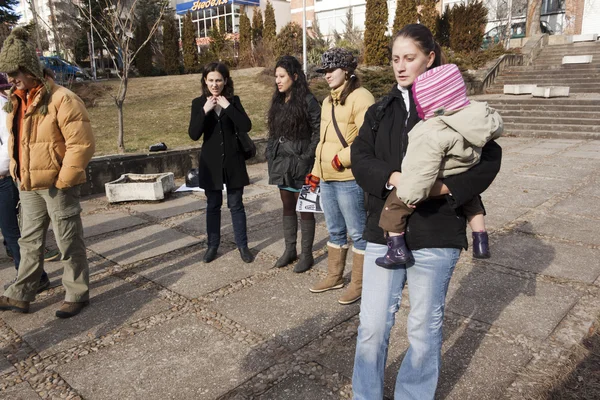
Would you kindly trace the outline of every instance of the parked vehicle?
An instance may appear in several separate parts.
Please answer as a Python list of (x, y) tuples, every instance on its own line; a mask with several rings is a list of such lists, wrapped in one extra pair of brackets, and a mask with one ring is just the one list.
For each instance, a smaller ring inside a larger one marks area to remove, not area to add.
[(63, 59), (57, 56), (52, 56), (46, 57), (42, 56), (40, 59), (44, 66), (51, 69), (55, 75), (57, 83), (62, 84), (74, 81), (80, 82), (91, 78), (82, 68)]
[[(482, 49), (485, 49), (496, 44), (501, 42), (503, 37), (505, 37), (506, 25), (500, 25), (491, 29), (484, 34)], [(525, 37), (526, 31), (526, 21), (518, 22), (512, 24), (510, 31), (510, 38), (513, 39), (521, 38)], [(540, 21), (540, 29), (542, 33), (551, 35), (555, 33), (550, 27), (546, 21)]]

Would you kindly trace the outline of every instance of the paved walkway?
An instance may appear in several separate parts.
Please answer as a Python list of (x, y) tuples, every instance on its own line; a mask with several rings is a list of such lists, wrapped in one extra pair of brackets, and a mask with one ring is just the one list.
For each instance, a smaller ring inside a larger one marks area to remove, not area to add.
[[(53, 314), (63, 296), (60, 262), (46, 265), (54, 288), (37, 297), (30, 314), (0, 313), (0, 399), (70, 398), (101, 399), (323, 399), (348, 398), (360, 304), (341, 306), (336, 301), (341, 291), (313, 294), (307, 288), (325, 275), (327, 234), (323, 218), (319, 217), (316, 236), (317, 266), (305, 274), (294, 274), (291, 268), (271, 269), (284, 247), (280, 222), (280, 201), (275, 188), (267, 185), (266, 164), (250, 166), (251, 185), (246, 192), (250, 247), (257, 256), (253, 264), (242, 264), (235, 248), (229, 214), (223, 212), (223, 240), (218, 259), (207, 265), (200, 261), (206, 247), (204, 197), (197, 194), (178, 194), (161, 203), (133, 203), (109, 206), (103, 197), (85, 198), (83, 219), (92, 275), (91, 306), (71, 320), (56, 320)], [(600, 141), (503, 138), (503, 168), (495, 183), (484, 195), (492, 241), (493, 257), (488, 261), (474, 261), (467, 251), (462, 255), (451, 283), (445, 325), (444, 364), (438, 393), (440, 399), (488, 399), (525, 397), (587, 332), (600, 306)], [(405, 329), (408, 304), (402, 306), (392, 336), (386, 382), (388, 395), (407, 344)], [(8, 258), (0, 259), (0, 282), (5, 283), (15, 274)]]

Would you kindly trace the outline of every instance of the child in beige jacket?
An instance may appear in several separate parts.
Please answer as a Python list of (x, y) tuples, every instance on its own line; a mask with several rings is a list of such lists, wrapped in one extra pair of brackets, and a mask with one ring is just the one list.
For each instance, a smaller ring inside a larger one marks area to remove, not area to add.
[[(401, 183), (396, 188), (395, 195), (389, 194), (381, 214), (379, 226), (386, 232), (388, 247), (386, 255), (377, 259), (376, 263), (382, 267), (393, 268), (412, 260), (412, 256), (405, 243), (404, 234), (407, 219), (417, 204), (426, 199), (437, 178), (442, 178), (462, 173), (474, 166), (480, 161), (481, 149), (488, 141), (498, 138), (504, 129), (500, 114), (483, 102), (470, 102), (466, 95), (466, 87), (458, 67), (453, 64), (446, 64), (427, 71), (415, 80), (412, 87), (413, 96), (421, 122), (413, 128), (409, 135), (409, 144), (402, 165)], [(485, 228), (483, 204), (478, 196), (462, 207), (473, 231), (473, 255), (478, 258), (489, 258), (488, 238)]]

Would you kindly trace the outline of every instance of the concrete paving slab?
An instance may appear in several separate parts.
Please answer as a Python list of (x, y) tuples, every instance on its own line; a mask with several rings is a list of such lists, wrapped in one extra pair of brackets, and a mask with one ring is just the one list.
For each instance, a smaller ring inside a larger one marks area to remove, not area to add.
[[(281, 222), (277, 219), (268, 225), (264, 225), (256, 230), (250, 229), (249, 238), (249, 247), (258, 251), (266, 253), (274, 257), (280, 257), (283, 253), (285, 249), (285, 244), (283, 234), (283, 228)], [(329, 235), (325, 227), (317, 224), (315, 231), (315, 237), (313, 249), (319, 249), (326, 245), (329, 239)], [(299, 221), (297, 248), (298, 253), (300, 253), (301, 238), (300, 223)]]
[[(4, 356), (0, 356), (0, 376), (10, 373), (14, 372), (16, 370), (14, 367)], [(0, 392), (1, 396), (2, 392)]]
[(272, 262), (266, 262), (257, 257), (253, 263), (247, 264), (242, 262), (237, 249), (228, 249), (221, 245), (217, 258), (209, 264), (202, 263), (202, 259), (206, 248), (197, 249), (175, 258), (152, 259), (134, 271), (157, 283), (190, 299), (197, 298), (227, 285), (241, 280), (262, 271), (272, 268)]
[(458, 314), (501, 327), (510, 332), (543, 339), (547, 337), (582, 295), (571, 287), (520, 278), (513, 275), (499, 273), (487, 268), (465, 264), (459, 264), (455, 271), (451, 281), (447, 299), (447, 309)]
[(485, 219), (485, 224), (488, 231), (500, 229), (507, 224), (515, 220), (528, 211), (526, 207), (520, 208), (517, 207), (513, 208), (509, 208), (497, 205), (497, 204), (487, 200), (488, 195), (483, 201), (487, 212)]
[[(600, 203), (597, 198), (593, 197), (583, 196), (579, 194), (575, 194), (558, 203), (553, 209), (554, 210), (573, 215), (587, 216), (595, 218), (600, 218)], [(600, 221), (598, 221), (599, 225)]]
[(359, 309), (359, 302), (348, 306), (343, 306), (338, 303), (337, 299), (341, 293), (337, 291), (331, 291), (318, 294), (311, 293), (308, 289), (314, 282), (314, 277), (307, 274), (296, 274), (286, 271), (267, 281), (261, 281), (250, 287), (215, 301), (214, 306), (217, 310), (239, 323), (266, 337), (277, 336), (279, 340), (294, 351), (341, 322), (358, 313)]
[(156, 314), (169, 308), (169, 304), (161, 300), (153, 293), (137, 288), (126, 282), (116, 278), (108, 278), (90, 285), (90, 305), (77, 316), (66, 320), (57, 319), (54, 314), (62, 301), (62, 294), (31, 303), (31, 312), (27, 314), (19, 314), (11, 312), (3, 312), (1, 318), (43, 357), (48, 356), (99, 337), (119, 327)]
[(86, 399), (143, 399), (147, 400), (184, 399), (214, 399), (234, 388), (273, 362), (265, 354), (254, 351), (247, 346), (226, 336), (220, 332), (203, 323), (195, 316), (187, 315), (139, 334), (124, 342), (57, 368), (61, 377)]
[(110, 237), (102, 238), (88, 243), (87, 247), (106, 258), (122, 265), (128, 264), (156, 256), (199, 243), (198, 239), (158, 225), (151, 225)]
[(589, 149), (591, 150), (584, 150), (580, 148), (579, 149), (567, 151), (562, 156), (570, 158), (574, 158), (593, 159), (600, 160), (600, 153), (599, 153), (595, 150)]
[(590, 185), (577, 191), (576, 195), (585, 197), (590, 196), (597, 197), (595, 198), (600, 198), (600, 185), (597, 181), (596, 183)]
[(518, 151), (519, 154), (528, 155), (540, 155), (547, 156), (556, 154), (563, 150), (565, 148), (548, 148), (540, 147), (534, 146), (536, 147), (529, 147)]
[(108, 211), (100, 213), (87, 215), (82, 216), (82, 222), (84, 229), (84, 237), (87, 238), (141, 225), (147, 223), (147, 221), (138, 217), (132, 216), (125, 212), (119, 211)]
[(547, 235), (547, 236), (556, 237), (571, 241), (576, 241), (588, 244), (596, 245), (600, 245), (600, 235), (598, 235), (598, 220), (588, 218), (575, 215), (565, 215), (540, 213), (531, 217), (528, 222), (519, 225), (517, 229), (523, 232)]
[[(59, 260), (44, 263), (44, 269), (48, 274), (50, 281), (50, 287), (60, 286), (62, 283), (62, 278), (64, 267), (63, 263)], [(87, 255), (90, 275), (94, 275), (102, 271), (113, 264), (109, 261), (94, 254), (88, 250)], [(4, 263), (0, 264), (0, 282), (2, 290), (4, 284), (12, 280), (16, 275), (16, 271), (11, 260)]]
[(310, 379), (308, 375), (297, 374), (293, 374), (257, 398), (260, 400), (287, 400), (310, 399), (315, 400), (336, 399), (340, 398), (338, 393), (333, 393), (329, 388), (325, 387), (318, 381), (314, 379)]
[[(514, 188), (509, 191), (501, 182), (494, 182), (482, 196), (482, 198), (487, 199), (493, 204), (503, 205), (505, 207), (513, 207), (523, 209), (534, 208), (542, 204), (554, 196), (556, 194), (546, 190)], [(484, 199), (484, 201), (484, 207), (486, 204)]]
[(39, 400), (40, 396), (32, 388), (29, 383), (24, 382), (8, 388), (4, 390), (0, 390), (0, 397), (9, 400)]
[(164, 219), (186, 213), (204, 210), (206, 207), (206, 202), (204, 199), (200, 200), (195, 196), (185, 193), (181, 194), (174, 194), (163, 201), (150, 203), (141, 203), (129, 206), (131, 210), (149, 215), (149, 216), (160, 219)]
[(502, 186), (506, 192), (514, 192), (514, 189), (533, 190), (539, 190), (549, 192), (555, 194), (561, 192), (570, 190), (577, 182), (569, 179), (560, 179), (553, 177), (543, 177), (523, 174), (519, 171), (518, 173), (506, 173), (497, 176), (492, 186)]
[(561, 179), (566, 179), (578, 181), (594, 173), (594, 169), (583, 168), (577, 163), (569, 165), (558, 165), (553, 162), (549, 163), (544, 163), (527, 166), (519, 171), (524, 175), (533, 175), (550, 178)]
[(491, 246), (492, 257), (489, 262), (515, 269), (588, 283), (592, 284), (600, 275), (600, 250), (580, 246), (574, 249), (573, 245), (537, 238), (531, 235), (514, 233), (509, 235), (504, 235), (493, 240)]

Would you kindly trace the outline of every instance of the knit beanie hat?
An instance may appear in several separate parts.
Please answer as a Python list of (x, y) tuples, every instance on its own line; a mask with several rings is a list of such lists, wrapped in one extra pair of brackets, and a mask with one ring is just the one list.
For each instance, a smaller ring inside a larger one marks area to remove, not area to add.
[(449, 111), (456, 111), (469, 105), (470, 103), (467, 97), (467, 93), (466, 86), (460, 71), (455, 64), (445, 64), (427, 71), (416, 78), (412, 86), (413, 98), (415, 102), (418, 114), (421, 119), (426, 120), (435, 116), (444, 115)]
[(6, 39), (0, 52), (0, 72), (11, 73), (17, 72), (20, 67), (26, 70), (38, 79), (43, 80), (43, 73), (41, 65), (33, 45), (29, 40), (29, 32), (25, 29), (21, 27), (16, 27)]

